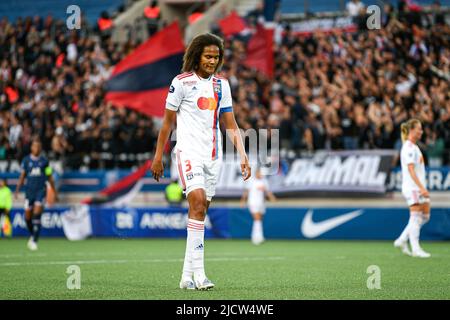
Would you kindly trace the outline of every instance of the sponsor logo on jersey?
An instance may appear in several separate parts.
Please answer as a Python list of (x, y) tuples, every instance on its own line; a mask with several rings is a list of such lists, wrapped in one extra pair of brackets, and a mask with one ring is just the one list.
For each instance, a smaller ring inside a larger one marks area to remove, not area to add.
[(41, 174), (41, 170), (38, 166), (37, 168), (32, 168), (32, 169), (29, 175), (32, 176), (40, 176)]
[(191, 86), (197, 84), (197, 81), (192, 81), (192, 80), (190, 81), (183, 81), (183, 82), (182, 84), (187, 86)]
[(198, 108), (202, 110), (215, 110), (217, 107), (217, 102), (214, 98), (200, 97), (199, 99), (198, 97), (197, 104)]

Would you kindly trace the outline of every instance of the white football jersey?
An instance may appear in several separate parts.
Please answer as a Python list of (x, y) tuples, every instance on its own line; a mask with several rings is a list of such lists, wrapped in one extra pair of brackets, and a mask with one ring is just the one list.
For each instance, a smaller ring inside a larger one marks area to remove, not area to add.
[(213, 75), (206, 79), (201, 78), (194, 72), (188, 72), (179, 75), (174, 78), (170, 87), (166, 102), (166, 108), (177, 112), (177, 128), (176, 135), (177, 139), (176, 148), (186, 154), (206, 160), (214, 160), (222, 157), (222, 139), (219, 124), (219, 117), (222, 112), (232, 112), (232, 100), (230, 87), (228, 81), (224, 78)]
[(251, 206), (263, 206), (265, 202), (265, 192), (269, 189), (267, 180), (264, 178), (258, 179), (255, 177), (250, 178), (250, 179), (247, 184), (248, 194), (248, 205)]
[(419, 180), (425, 188), (426, 187), (424, 158), (418, 146), (407, 139), (402, 145), (401, 154), (402, 181), (402, 191), (406, 192), (414, 190), (419, 190), (419, 188), (412, 178), (408, 170), (408, 164), (414, 164), (414, 170)]

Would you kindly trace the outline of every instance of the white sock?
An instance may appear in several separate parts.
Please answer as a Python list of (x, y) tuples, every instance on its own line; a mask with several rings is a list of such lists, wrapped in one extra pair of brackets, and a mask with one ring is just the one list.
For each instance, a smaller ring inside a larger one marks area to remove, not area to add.
[(430, 215), (429, 213), (425, 215), (425, 214), (422, 213), (421, 216), (421, 227), (427, 223), (430, 219)]
[(420, 215), (420, 212), (418, 212), (412, 211), (408, 223), (405, 227), (401, 234), (398, 238), (401, 242), (405, 242), (408, 241), (409, 237), (409, 232), (414, 220), (413, 216), (418, 215)]
[(182, 279), (183, 281), (192, 280), (193, 276), (192, 261), (191, 253), (190, 244), (193, 241), (189, 241), (189, 229), (188, 227), (187, 234), (187, 238), (186, 245), (184, 262), (183, 266)]
[(255, 220), (253, 221), (252, 232), (252, 236), (251, 234), (252, 241), (259, 241), (263, 240), (263, 230), (262, 221), (260, 220)]
[(204, 267), (204, 221), (200, 221), (192, 219), (188, 219), (188, 224), (187, 229), (188, 231), (187, 246), (189, 250), (191, 259), (191, 266), (194, 277), (195, 280), (201, 282), (206, 278)]
[(422, 250), (419, 244), (420, 231), (422, 220), (421, 214), (420, 213), (418, 214), (411, 214), (411, 220), (412, 218), (411, 225), (409, 231), (409, 239), (411, 246), (411, 248), (413, 252), (418, 250)]

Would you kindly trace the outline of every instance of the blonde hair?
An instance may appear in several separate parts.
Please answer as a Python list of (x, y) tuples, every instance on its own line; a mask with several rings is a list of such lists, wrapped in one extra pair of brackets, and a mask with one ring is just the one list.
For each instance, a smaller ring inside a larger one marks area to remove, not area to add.
[(401, 124), (401, 136), (402, 142), (405, 142), (407, 139), (410, 131), (415, 128), (418, 124), (421, 124), (420, 120), (413, 118)]

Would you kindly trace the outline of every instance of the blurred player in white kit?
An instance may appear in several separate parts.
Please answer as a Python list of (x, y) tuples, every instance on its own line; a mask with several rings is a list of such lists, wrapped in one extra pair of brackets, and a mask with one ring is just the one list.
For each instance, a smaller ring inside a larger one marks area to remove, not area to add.
[(247, 203), (248, 207), (253, 219), (252, 231), (251, 236), (251, 240), (253, 244), (258, 245), (265, 241), (263, 229), (263, 216), (265, 213), (265, 204), (266, 194), (270, 201), (276, 201), (276, 198), (270, 190), (268, 184), (267, 179), (263, 177), (260, 167), (256, 171), (255, 176), (248, 181), (245, 185), (246, 188), (242, 196), (241, 201), (241, 205), (244, 206), (247, 198)]
[[(414, 257), (427, 258), (432, 256), (423, 250), (419, 244), (420, 230), (423, 225), (429, 221), (430, 217), (430, 200), (429, 193), (426, 188), (424, 158), (417, 144), (423, 133), (421, 122), (416, 119), (411, 119), (401, 125), (401, 134), (403, 143), (401, 151), (402, 185), (402, 193), (410, 209), (410, 220), (400, 236), (394, 241), (394, 246), (401, 249), (403, 253)], [(411, 246), (411, 252), (408, 247), (408, 239)]]

